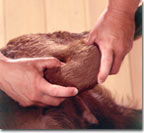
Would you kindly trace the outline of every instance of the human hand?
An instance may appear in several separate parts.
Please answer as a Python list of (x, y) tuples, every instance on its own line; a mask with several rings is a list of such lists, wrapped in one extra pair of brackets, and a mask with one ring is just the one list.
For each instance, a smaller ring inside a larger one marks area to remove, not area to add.
[(43, 77), (43, 72), (44, 68), (46, 68), (59, 67), (61, 64), (57, 59), (50, 57), (47, 58), (33, 58), (27, 59), (29, 58), (23, 59), (16, 59), (14, 60), (6, 58), (4, 60), (0, 59), (0, 71), (1, 69), (0, 76), (0, 89), (1, 89), (9, 96), (23, 106), (29, 106), (33, 105), (42, 106), (49, 106), (47, 105), (57, 106), (62, 102), (64, 101), (65, 97), (75, 96), (78, 92), (77, 88), (71, 87), (65, 87), (48, 83)]
[(119, 70), (122, 62), (127, 53), (129, 52), (132, 47), (133, 42), (134, 30), (134, 14), (128, 14), (128, 13), (113, 9), (107, 9), (98, 19), (95, 26), (94, 27), (90, 33), (89, 36), (87, 44), (97, 44), (101, 52), (101, 59), (100, 68), (98, 76), (98, 82), (100, 83), (104, 82), (108, 75), (110, 74), (114, 74), (118, 73)]

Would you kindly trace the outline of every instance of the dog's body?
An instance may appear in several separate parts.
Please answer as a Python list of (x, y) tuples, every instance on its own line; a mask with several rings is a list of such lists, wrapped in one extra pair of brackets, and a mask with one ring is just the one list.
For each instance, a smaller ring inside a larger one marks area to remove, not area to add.
[[(61, 68), (57, 68), (44, 71), (45, 77), (49, 82), (61, 85), (68, 86), (75, 86), (80, 90), (80, 94), (77, 96), (69, 98), (63, 102), (60, 106), (56, 107), (38, 108), (40, 107), (31, 107), (25, 108), (20, 106), (14, 101), (1, 91), (0, 94), (0, 128), (5, 129), (85, 129), (92, 128), (105, 129), (109, 128), (124, 129), (131, 129), (133, 128), (140, 129), (142, 125), (142, 112), (137, 110), (130, 109), (120, 106), (116, 104), (107, 90), (99, 86), (96, 86), (97, 82), (96, 76), (99, 70), (100, 54), (99, 50), (96, 46), (92, 45), (85, 45), (84, 39), (88, 38), (88, 33), (76, 34), (65, 32), (58, 32), (51, 34), (41, 34), (25, 35), (12, 40), (8, 44), (1, 52), (6, 56), (13, 59), (25, 57), (44, 57), (53, 56), (57, 58), (64, 63)], [(87, 89), (93, 89), (91, 90), (85, 90)]]

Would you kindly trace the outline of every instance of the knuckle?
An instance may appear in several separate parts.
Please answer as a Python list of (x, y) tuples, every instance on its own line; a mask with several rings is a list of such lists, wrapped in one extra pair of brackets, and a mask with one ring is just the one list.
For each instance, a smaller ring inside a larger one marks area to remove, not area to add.
[(119, 46), (121, 47), (116, 48), (116, 54), (120, 55), (126, 53), (128, 53), (132, 48), (132, 44), (127, 44), (123, 45)]
[(123, 47), (119, 47), (118, 49), (117, 47), (116, 53), (117, 55), (121, 55), (125, 50), (125, 48)]

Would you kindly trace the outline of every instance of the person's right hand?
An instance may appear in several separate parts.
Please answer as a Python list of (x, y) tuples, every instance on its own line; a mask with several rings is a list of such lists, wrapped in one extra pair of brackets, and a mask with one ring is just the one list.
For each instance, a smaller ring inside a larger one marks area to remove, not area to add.
[(21, 105), (26, 107), (27, 106), (35, 105), (40, 106), (46, 106), (50, 105), (53, 106), (57, 106), (62, 102), (63, 102), (66, 97), (75, 96), (78, 92), (77, 88), (71, 87), (65, 87), (48, 83), (43, 77), (43, 72), (44, 68), (48, 68), (57, 67), (61, 65), (60, 61), (54, 58), (48, 57), (49, 58), (45, 58), (17, 59), (14, 60), (6, 58), (4, 60), (0, 58), (0, 89), (6, 93), (9, 96), (16, 101)]
[(98, 83), (103, 83), (109, 75), (118, 73), (120, 69), (120, 67), (125, 57), (130, 51), (131, 50), (133, 45), (134, 31), (135, 27), (134, 22), (134, 14), (132, 13), (127, 13), (120, 10), (118, 10), (111, 8), (107, 8), (98, 19), (94, 27), (91, 31), (88, 39), (87, 44), (94, 44), (94, 43), (99, 47), (101, 54), (101, 58), (100, 67), (98, 75)]

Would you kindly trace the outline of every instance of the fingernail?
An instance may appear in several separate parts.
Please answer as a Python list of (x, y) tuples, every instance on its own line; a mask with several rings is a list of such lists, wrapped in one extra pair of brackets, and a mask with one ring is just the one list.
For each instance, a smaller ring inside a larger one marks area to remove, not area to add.
[(74, 95), (77, 95), (78, 93), (78, 89), (75, 88), (74, 91)]

